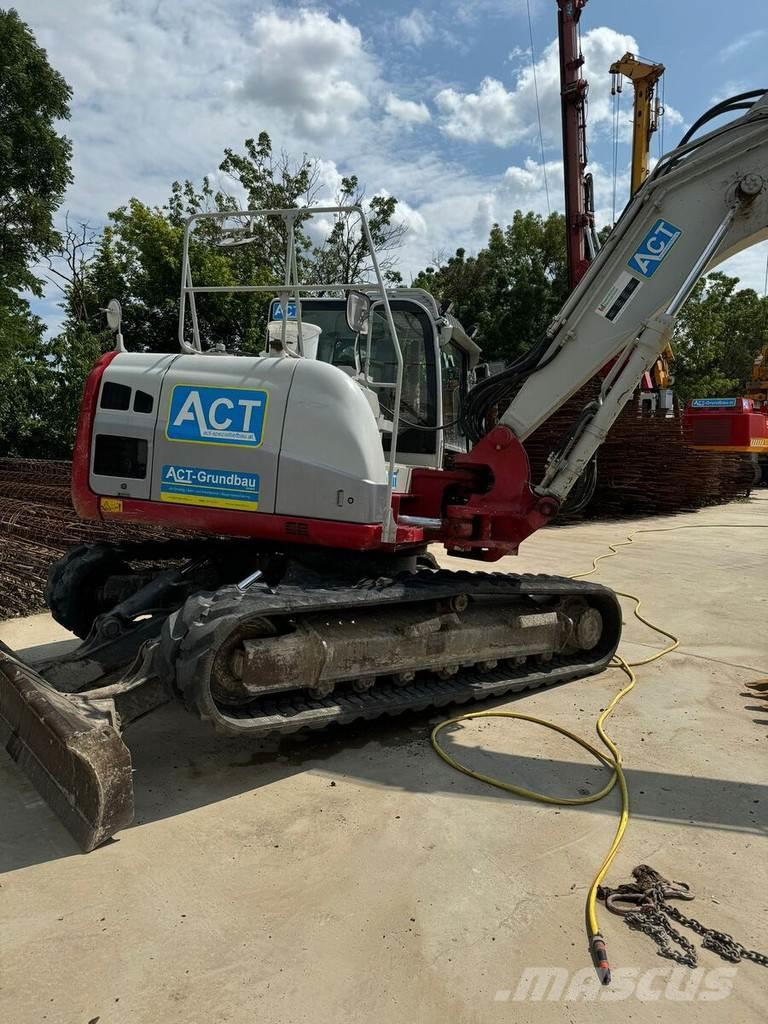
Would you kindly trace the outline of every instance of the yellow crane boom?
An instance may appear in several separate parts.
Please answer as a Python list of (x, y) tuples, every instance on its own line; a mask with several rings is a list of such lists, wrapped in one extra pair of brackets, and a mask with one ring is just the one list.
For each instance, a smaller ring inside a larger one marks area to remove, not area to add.
[[(663, 113), (657, 89), (657, 85), (665, 71), (665, 65), (647, 61), (627, 52), (622, 58), (611, 65), (609, 70), (612, 76), (611, 95), (622, 92), (622, 78), (626, 77), (632, 82), (634, 90), (631, 177), (631, 195), (635, 194), (649, 174), (649, 160), (651, 136), (658, 128), (659, 119)], [(674, 356), (671, 346), (667, 345), (652, 368), (651, 377), (656, 388), (663, 389), (670, 387), (672, 378), (669, 365)]]
[(609, 70), (613, 77), (612, 86), (612, 95), (621, 91), (622, 77), (631, 79), (634, 90), (631, 182), (631, 195), (635, 193), (649, 173), (649, 156), (651, 135), (657, 130), (659, 117), (663, 113), (657, 91), (657, 84), (665, 70), (664, 64), (648, 62), (628, 52), (622, 58), (611, 65)]

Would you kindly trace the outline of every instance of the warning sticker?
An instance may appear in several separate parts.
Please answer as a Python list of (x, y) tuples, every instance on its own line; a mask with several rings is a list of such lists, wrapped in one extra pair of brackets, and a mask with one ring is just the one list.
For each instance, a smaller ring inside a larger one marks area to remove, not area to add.
[(624, 270), (615, 280), (595, 310), (599, 315), (612, 322), (617, 320), (641, 285), (641, 281)]
[(170, 464), (163, 466), (161, 482), (161, 501), (172, 503), (249, 511), (258, 511), (259, 503), (260, 478), (258, 474), (238, 471), (216, 470)]

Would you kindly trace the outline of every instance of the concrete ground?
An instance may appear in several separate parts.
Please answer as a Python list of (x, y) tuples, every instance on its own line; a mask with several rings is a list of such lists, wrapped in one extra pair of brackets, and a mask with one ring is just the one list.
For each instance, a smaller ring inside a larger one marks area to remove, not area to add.
[[(650, 940), (603, 911), (601, 921), (614, 968), (624, 968), (623, 981), (598, 995), (585, 950), (583, 906), (587, 886), (615, 831), (617, 797), (582, 808), (554, 808), (511, 797), (451, 770), (430, 750), (429, 729), (440, 714), (341, 729), (324, 736), (258, 745), (218, 739), (179, 707), (165, 707), (128, 730), (135, 768), (137, 822), (100, 850), (84, 857), (4, 752), (0, 756), (0, 1019), (11, 1024), (150, 1024), (402, 1022), (589, 1021), (678, 1021), (687, 1012), (699, 1021), (764, 1021), (768, 970), (750, 962), (731, 969), (706, 950), (693, 974), (658, 957)], [(765, 571), (768, 558), (768, 494), (762, 491), (750, 501), (679, 517), (549, 528), (527, 542), (522, 556), (497, 568), (570, 574), (588, 568), (592, 557), (637, 526), (706, 526), (715, 528), (643, 535), (600, 568), (599, 581), (642, 595), (645, 613), (681, 636), (680, 651), (640, 671), (640, 684), (612, 720), (610, 731), (622, 748), (632, 797), (632, 822), (609, 879), (616, 885), (641, 861), (692, 885), (697, 899), (682, 909), (756, 948), (768, 951), (768, 859), (766, 855), (768, 706), (743, 685), (767, 674)], [(494, 720), (459, 727), (445, 741), (475, 767), (547, 792), (573, 794), (598, 787), (603, 773), (578, 746), (521, 722)], [(623, 680), (616, 670), (525, 697), (501, 705), (554, 720), (591, 738), (594, 719)], [(52, 643), (67, 637), (46, 615), (0, 624), (0, 638), (17, 649)], [(630, 617), (628, 605), (623, 655), (634, 660), (652, 653), (661, 640)], [(525, 970), (551, 967), (552, 988), (527, 987)], [(730, 523), (767, 529), (730, 529)]]

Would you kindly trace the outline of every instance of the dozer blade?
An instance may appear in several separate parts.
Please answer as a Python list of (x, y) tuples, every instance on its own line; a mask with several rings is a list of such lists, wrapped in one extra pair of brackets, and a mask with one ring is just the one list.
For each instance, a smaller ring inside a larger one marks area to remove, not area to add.
[(57, 692), (37, 673), (0, 644), (0, 741), (86, 853), (90, 852), (131, 821), (134, 814), (131, 759), (129, 751), (112, 725), (106, 702), (89, 702)]

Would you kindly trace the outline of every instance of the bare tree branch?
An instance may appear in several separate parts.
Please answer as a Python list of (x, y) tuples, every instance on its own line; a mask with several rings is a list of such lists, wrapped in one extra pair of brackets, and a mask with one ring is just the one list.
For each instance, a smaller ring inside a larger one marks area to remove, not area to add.
[(48, 270), (47, 280), (56, 287), (66, 299), (75, 318), (84, 322), (90, 317), (87, 306), (85, 281), (88, 265), (92, 262), (100, 235), (88, 222), (78, 222), (74, 227), (67, 212), (59, 246), (54, 253), (46, 258)]

